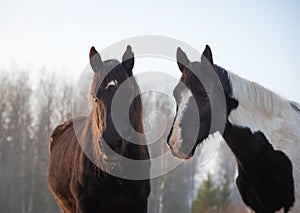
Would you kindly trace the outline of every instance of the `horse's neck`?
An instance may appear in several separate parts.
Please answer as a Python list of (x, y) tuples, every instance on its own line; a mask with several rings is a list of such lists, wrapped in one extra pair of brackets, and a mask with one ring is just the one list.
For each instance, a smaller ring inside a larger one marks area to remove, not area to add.
[(236, 157), (238, 158), (240, 154), (239, 152), (240, 148), (244, 145), (241, 142), (243, 139), (239, 130), (229, 122), (227, 122), (224, 130), (223, 137), (225, 141)]
[(238, 101), (238, 107), (229, 114), (229, 119), (232, 123), (240, 126), (249, 127), (253, 131), (261, 130), (266, 132), (273, 128), (276, 124), (276, 120), (280, 117), (285, 116), (284, 114), (292, 111), (291, 107), (288, 101), (284, 99), (278, 95), (256, 83), (246, 80), (232, 73), (228, 72), (229, 78), (231, 85), (231, 92), (230, 96)]
[[(252, 132), (258, 130), (262, 131), (274, 148), (282, 151), (291, 159), (293, 166), (293, 174), (295, 186), (296, 203), (292, 212), (300, 212), (300, 170), (297, 165), (299, 165), (300, 161), (298, 147), (300, 143), (299, 137), (300, 131), (299, 127), (300, 119), (300, 113), (292, 107), (288, 101), (255, 83), (248, 81), (228, 72), (232, 89), (231, 96), (239, 101), (239, 106), (229, 114), (229, 120), (236, 125), (250, 128)], [(295, 104), (296, 108), (300, 109), (300, 104)]]
[(274, 115), (279, 114), (283, 107), (290, 108), (290, 105), (288, 101), (277, 94), (271, 91), (256, 83), (242, 78), (235, 74), (228, 72), (232, 90), (230, 95), (238, 101), (240, 106), (252, 110), (254, 109), (263, 112), (268, 115)]
[[(252, 152), (255, 153), (255, 150), (249, 150), (249, 148), (251, 149), (255, 149), (255, 146), (247, 146), (251, 143), (254, 145), (255, 141), (255, 137), (251, 132), (249, 128), (241, 128), (237, 126), (233, 125), (228, 121), (226, 124), (223, 136), (226, 143), (234, 154), (238, 164), (244, 171), (248, 171), (249, 172), (254, 168), (256, 164), (253, 160), (249, 159), (249, 155), (248, 152)], [(251, 156), (255, 159), (257, 157), (255, 156)]]
[(238, 139), (239, 137), (238, 132), (233, 128), (236, 128), (229, 123), (226, 123), (225, 129), (224, 130), (223, 137), (225, 141), (234, 154), (236, 155), (238, 151), (237, 148), (239, 145)]

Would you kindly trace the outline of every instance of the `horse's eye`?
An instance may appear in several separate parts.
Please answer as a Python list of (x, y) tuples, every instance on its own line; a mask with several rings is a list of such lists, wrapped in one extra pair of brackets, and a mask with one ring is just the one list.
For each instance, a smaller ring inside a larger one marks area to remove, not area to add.
[(201, 96), (205, 98), (209, 96), (208, 95), (206, 92), (202, 92), (201, 95)]
[(113, 93), (116, 89), (116, 87), (114, 86), (109, 86), (109, 87), (104, 90), (111, 93)]

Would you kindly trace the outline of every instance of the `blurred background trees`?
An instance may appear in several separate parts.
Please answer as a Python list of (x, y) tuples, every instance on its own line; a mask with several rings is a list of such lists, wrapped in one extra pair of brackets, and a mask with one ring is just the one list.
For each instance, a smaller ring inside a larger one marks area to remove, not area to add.
[(230, 184), (227, 177), (226, 182), (220, 186), (217, 186), (212, 179), (211, 175), (208, 172), (207, 179), (203, 181), (198, 191), (197, 197), (195, 199), (192, 205), (192, 212), (194, 213), (207, 212), (225, 212), (229, 210), (230, 208), (230, 191), (231, 193)]
[[(0, 212), (18, 212), (22, 213), (33, 212), (60, 212), (48, 188), (47, 181), (48, 157), (48, 139), (55, 126), (72, 117), (72, 109), (73, 87), (67, 80), (55, 75), (50, 75), (45, 69), (41, 69), (40, 74), (36, 76), (31, 75), (25, 70), (10, 70), (10, 72), (1, 70), (0, 75)], [(236, 164), (229, 150), (223, 144), (212, 160), (203, 166), (199, 166), (197, 156), (183, 163), (168, 174), (151, 180), (151, 194), (149, 198), (149, 213), (179, 213), (190, 212), (194, 213), (213, 212), (245, 212), (245, 207), (240, 199), (234, 180)], [(161, 94), (150, 92), (143, 96), (145, 119), (145, 129), (152, 128), (157, 132), (161, 131), (161, 126), (166, 125), (159, 114), (153, 117), (149, 125), (148, 115), (156, 110), (168, 115), (172, 115), (174, 106)], [(151, 147), (151, 156), (159, 156), (167, 150), (166, 139), (168, 132), (164, 132)], [(85, 107), (89, 104), (85, 101), (75, 106)], [(166, 163), (162, 160), (159, 166), (162, 170)]]

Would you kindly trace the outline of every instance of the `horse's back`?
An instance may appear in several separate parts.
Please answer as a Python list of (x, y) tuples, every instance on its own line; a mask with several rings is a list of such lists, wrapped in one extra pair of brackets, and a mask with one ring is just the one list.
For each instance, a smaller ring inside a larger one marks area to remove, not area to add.
[(85, 121), (86, 119), (86, 117), (82, 116), (80, 117), (74, 118), (66, 121), (56, 127), (53, 131), (50, 137), (49, 144), (49, 153), (51, 153), (53, 145), (54, 146), (58, 141), (62, 141), (60, 139), (70, 128), (74, 128), (74, 123), (79, 124), (79, 125)]
[(75, 129), (75, 124), (80, 130), (84, 128), (83, 127), (86, 119), (85, 117), (81, 117), (69, 120), (61, 124), (56, 127), (51, 135), (49, 143), (49, 147), (50, 155), (49, 159), (48, 180), (48, 184), (51, 191), (57, 201), (62, 209), (67, 206), (70, 212), (75, 203), (74, 198), (73, 199), (70, 185), (72, 180), (72, 175), (74, 167), (74, 162), (76, 157), (76, 153), (80, 152), (80, 148), (76, 134)]
[(72, 120), (69, 120), (57, 126), (52, 133), (50, 137), (49, 144), (49, 153), (51, 153), (53, 145), (54, 145), (63, 134), (68, 128), (72, 127), (73, 123)]

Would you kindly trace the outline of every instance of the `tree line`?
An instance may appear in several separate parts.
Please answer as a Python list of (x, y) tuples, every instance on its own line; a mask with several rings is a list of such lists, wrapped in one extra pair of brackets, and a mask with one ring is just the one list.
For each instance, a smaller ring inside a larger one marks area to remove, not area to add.
[[(60, 123), (72, 117), (72, 101), (74, 89), (68, 81), (57, 74), (51, 74), (47, 69), (41, 69), (38, 75), (33, 75), (28, 71), (13, 70), (7, 71), (1, 71), (0, 76), (0, 210), (4, 212), (18, 212), (22, 213), (33, 212), (60, 212), (49, 190), (47, 183), (48, 155), (48, 140), (53, 129)], [(235, 163), (229, 151), (224, 153), (219, 151), (214, 159), (213, 170), (221, 170), (213, 175), (207, 175), (212, 166), (208, 164), (203, 167), (199, 167), (196, 156), (193, 160), (184, 163), (169, 173), (151, 180), (151, 193), (149, 199), (149, 212), (151, 213), (216, 212), (234, 212), (234, 209), (244, 209), (233, 184), (235, 168)], [(167, 114), (171, 114), (173, 109), (171, 105), (156, 93), (148, 93), (142, 96), (144, 108), (145, 127), (147, 127), (149, 114), (156, 109)], [(150, 149), (151, 155), (159, 155), (166, 151), (165, 143), (168, 132), (165, 132), (158, 140), (157, 145)], [(156, 117), (152, 128), (160, 131), (161, 120)], [(88, 103), (84, 100), (82, 104), (76, 104), (81, 108), (86, 107)], [(166, 163), (162, 160), (160, 166), (162, 170)]]

